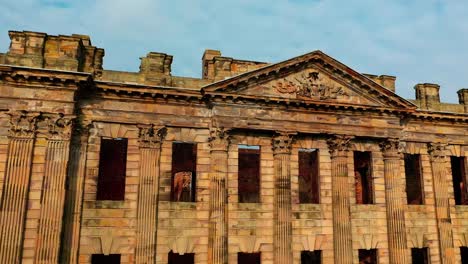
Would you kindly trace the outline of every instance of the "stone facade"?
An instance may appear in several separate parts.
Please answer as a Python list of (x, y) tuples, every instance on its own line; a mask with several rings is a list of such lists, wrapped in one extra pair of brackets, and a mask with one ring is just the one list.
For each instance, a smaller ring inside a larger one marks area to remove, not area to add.
[[(360, 250), (375, 252), (379, 263), (412, 263), (412, 249), (426, 248), (430, 263), (462, 263), (461, 247), (468, 247), (468, 206), (456, 202), (452, 160), (456, 157), (463, 162), (461, 175), (468, 176), (468, 89), (459, 89), (460, 104), (441, 103), (439, 97), (439, 86), (435, 84), (416, 84), (416, 100), (406, 100), (395, 94), (395, 76), (361, 74), (321, 52), (316, 51), (275, 64), (240, 60), (221, 56), (219, 51), (207, 50), (202, 58), (203, 76), (199, 79), (171, 75), (172, 55), (153, 52), (142, 58), (140, 72), (120, 72), (102, 69), (104, 50), (93, 46), (89, 37), (81, 35), (53, 36), (42, 33), (12, 31), (9, 52), (0, 55), (0, 258), (2, 263), (91, 263), (94, 255), (104, 256), (119, 255), (121, 263), (168, 263), (171, 254), (194, 257), (194, 263), (238, 263), (238, 253), (260, 253), (261, 263), (301, 263), (301, 252), (321, 252), (322, 263), (360, 263)], [(124, 199), (104, 200), (97, 198), (102, 176), (103, 143), (107, 139), (126, 139)], [(183, 142), (195, 146), (193, 201), (174, 201), (174, 144)], [(259, 156), (259, 201), (255, 203), (240, 203), (240, 146), (256, 146)], [(318, 152), (319, 203), (300, 203), (299, 151), (311, 149)], [(363, 204), (356, 200), (354, 152), (371, 152), (372, 203)], [(405, 154), (419, 156), (422, 204), (407, 204)], [(466, 180), (460, 190), (466, 192)]]

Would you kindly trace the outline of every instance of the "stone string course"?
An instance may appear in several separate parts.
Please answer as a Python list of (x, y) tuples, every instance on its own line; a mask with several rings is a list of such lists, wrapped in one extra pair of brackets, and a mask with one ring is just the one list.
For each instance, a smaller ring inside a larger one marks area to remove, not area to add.
[[(172, 55), (150, 52), (144, 57), (139, 72), (121, 72), (102, 69), (104, 50), (93, 46), (89, 37), (84, 35), (52, 36), (44, 33), (10, 31), (11, 49), (0, 56), (0, 263), (91, 263), (92, 254), (121, 254), (121, 263), (168, 263), (168, 253), (194, 253), (196, 264), (237, 263), (237, 252), (252, 253), (261, 252), (261, 263), (299, 264), (302, 251), (322, 250), (322, 263), (359, 263), (358, 249), (377, 249), (379, 263), (411, 263), (411, 248), (428, 248), (431, 263), (461, 263), (459, 247), (468, 246), (468, 205), (455, 205), (450, 156), (468, 157), (468, 89), (459, 90), (460, 104), (448, 104), (439, 101), (439, 86), (435, 84), (419, 84), (415, 86), (416, 100), (407, 100), (395, 94), (395, 76), (360, 74), (319, 51), (274, 64), (223, 57), (219, 51), (207, 50), (202, 59), (202, 78), (179, 77), (171, 74)], [(128, 138), (124, 201), (96, 201), (101, 138)], [(174, 142), (196, 143), (196, 202), (171, 202), (172, 146)], [(260, 203), (239, 203), (238, 182), (238, 145), (260, 146)], [(299, 204), (299, 153), (300, 149), (317, 149), (319, 162), (320, 204)], [(370, 151), (371, 160), (374, 204), (356, 204), (353, 151)], [(406, 204), (404, 154), (420, 154), (424, 197), (422, 206)]]

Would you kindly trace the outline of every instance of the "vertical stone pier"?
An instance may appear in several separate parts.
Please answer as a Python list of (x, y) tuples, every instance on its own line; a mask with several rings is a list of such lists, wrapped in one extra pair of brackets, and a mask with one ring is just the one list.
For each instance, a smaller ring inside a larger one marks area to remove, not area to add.
[(2, 263), (20, 263), (22, 249), (26, 211), (29, 190), (32, 162), (32, 158), (39, 114), (22, 111), (20, 112), (10, 112), (9, 146), (8, 147), (6, 168), (3, 195), (0, 202), (0, 259)]
[(384, 169), (386, 204), (388, 242), (390, 263), (399, 264), (404, 264), (409, 263), (405, 226), (404, 209), (405, 204), (404, 197), (404, 183), (400, 177), (401, 154), (399, 151), (399, 141), (395, 139), (390, 139), (380, 143), (380, 145), (384, 159)]
[(332, 188), (332, 196), (333, 206), (332, 210), (333, 220), (334, 259), (334, 263), (339, 264), (349, 264), (353, 263), (352, 230), (351, 230), (350, 207), (349, 188), (348, 177), (348, 154), (350, 146), (351, 137), (340, 135), (330, 137), (327, 141), (331, 158)]
[(140, 143), (140, 178), (138, 190), (137, 222), (135, 263), (144, 264), (155, 263), (156, 259), (156, 244), (158, 219), (157, 215), (158, 211), (158, 198), (160, 162), (161, 144), (166, 132), (166, 128), (158, 128), (151, 125), (140, 127), (139, 141)]
[(274, 217), (275, 221), (274, 232), (274, 257), (275, 263), (280, 263), (285, 264), (292, 263), (292, 231), (291, 212), (292, 208), (291, 201), (290, 161), (291, 151), (291, 144), (293, 139), (292, 134), (284, 133), (279, 133), (272, 138), (272, 143), (274, 158), (275, 192), (274, 205)]
[(48, 139), (46, 152), (43, 187), (41, 197), (41, 205), (38, 232), (38, 238), (35, 257), (35, 263), (58, 263), (61, 243), (61, 235), (64, 211), (67, 170), (69, 155), (70, 138), (72, 127), (72, 118), (60, 115), (46, 117), (47, 130), (47, 139)]
[(228, 149), (230, 142), (229, 136), (226, 130), (222, 128), (212, 128), (210, 132), (211, 161), (210, 188), (209, 213), (209, 245), (208, 264), (228, 264), (227, 228), (227, 198), (227, 183), (228, 161)]
[(439, 240), (441, 263), (446, 264), (450, 264), (455, 263), (455, 255), (453, 241), (452, 227), (450, 213), (448, 191), (448, 181), (451, 180), (447, 177), (448, 173), (447, 168), (446, 144), (438, 143), (428, 144), (428, 151), (430, 155), (431, 161), (433, 180), (433, 184), (435, 200), (435, 205), (436, 217), (438, 228)]

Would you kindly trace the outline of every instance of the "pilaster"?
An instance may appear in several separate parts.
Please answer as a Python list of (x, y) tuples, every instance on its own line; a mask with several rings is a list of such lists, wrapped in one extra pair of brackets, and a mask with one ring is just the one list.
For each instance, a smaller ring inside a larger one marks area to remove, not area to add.
[(64, 212), (65, 195), (66, 189), (65, 185), (66, 179), (69, 154), (69, 149), (72, 126), (72, 117), (64, 117), (62, 114), (45, 116), (45, 121), (47, 128), (47, 143), (44, 174), (44, 181), (41, 196), (41, 206), (38, 227), (38, 234), (35, 258), (35, 263), (58, 263), (59, 259), (60, 241), (60, 237)]
[(428, 146), (428, 151), (430, 155), (431, 161), (433, 180), (433, 184), (435, 200), (435, 208), (438, 228), (441, 263), (445, 264), (448, 263), (455, 263), (452, 227), (450, 213), (448, 191), (448, 181), (451, 180), (447, 178), (448, 172), (446, 167), (447, 165), (447, 150), (446, 148), (447, 144), (439, 143), (430, 143)]
[(347, 264), (353, 263), (353, 258), (352, 235), (350, 213), (350, 200), (348, 188), (348, 154), (350, 146), (351, 137), (342, 135), (337, 135), (328, 139), (327, 141), (331, 158), (332, 168), (331, 167), (332, 179), (332, 199), (333, 229), (334, 251), (334, 263)]
[(162, 127), (155, 127), (153, 124), (148, 126), (140, 126), (139, 140), (140, 144), (140, 178), (138, 191), (136, 249), (135, 257), (136, 263), (146, 264), (155, 263), (156, 259), (156, 247), (158, 216), (158, 193), (159, 183), (161, 143), (166, 133), (166, 128)]
[(210, 132), (211, 161), (210, 188), (209, 213), (209, 243), (208, 247), (209, 251), (208, 259), (208, 263), (213, 264), (228, 264), (227, 227), (227, 184), (228, 162), (228, 148), (230, 143), (230, 139), (227, 130), (223, 128), (212, 128)]
[(1, 197), (0, 206), (0, 258), (3, 263), (19, 263), (21, 258), (27, 202), (29, 190), (32, 158), (37, 129), (38, 113), (31, 113), (24, 111), (9, 112), (10, 118), (9, 141), (3, 196)]
[(290, 163), (291, 150), (291, 146), (293, 139), (293, 134), (285, 133), (281, 132), (274, 136), (272, 140), (273, 153), (274, 157), (275, 192), (274, 209), (274, 217), (275, 221), (274, 232), (274, 257), (275, 263), (280, 263), (285, 264), (292, 263), (292, 242), (291, 199)]
[(386, 206), (388, 242), (390, 263), (400, 264), (409, 263), (409, 253), (407, 248), (404, 211), (405, 203), (404, 198), (404, 184), (400, 178), (400, 167), (402, 154), (399, 149), (399, 141), (396, 139), (389, 139), (380, 143), (380, 145), (384, 159), (384, 174), (385, 182)]

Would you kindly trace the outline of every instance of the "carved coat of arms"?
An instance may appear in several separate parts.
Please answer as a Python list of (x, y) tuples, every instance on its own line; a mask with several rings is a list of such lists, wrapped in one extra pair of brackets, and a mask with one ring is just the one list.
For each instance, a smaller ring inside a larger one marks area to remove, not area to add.
[(347, 97), (349, 96), (343, 88), (332, 83), (326, 81), (322, 78), (320, 78), (318, 72), (307, 72), (309, 73), (304, 73), (298, 76), (289, 76), (280, 80), (276, 82), (273, 86), (279, 93), (286, 93), (291, 94), (295, 93), (298, 97), (302, 97), (313, 98), (321, 100), (332, 99), (336, 99), (340, 97)]

